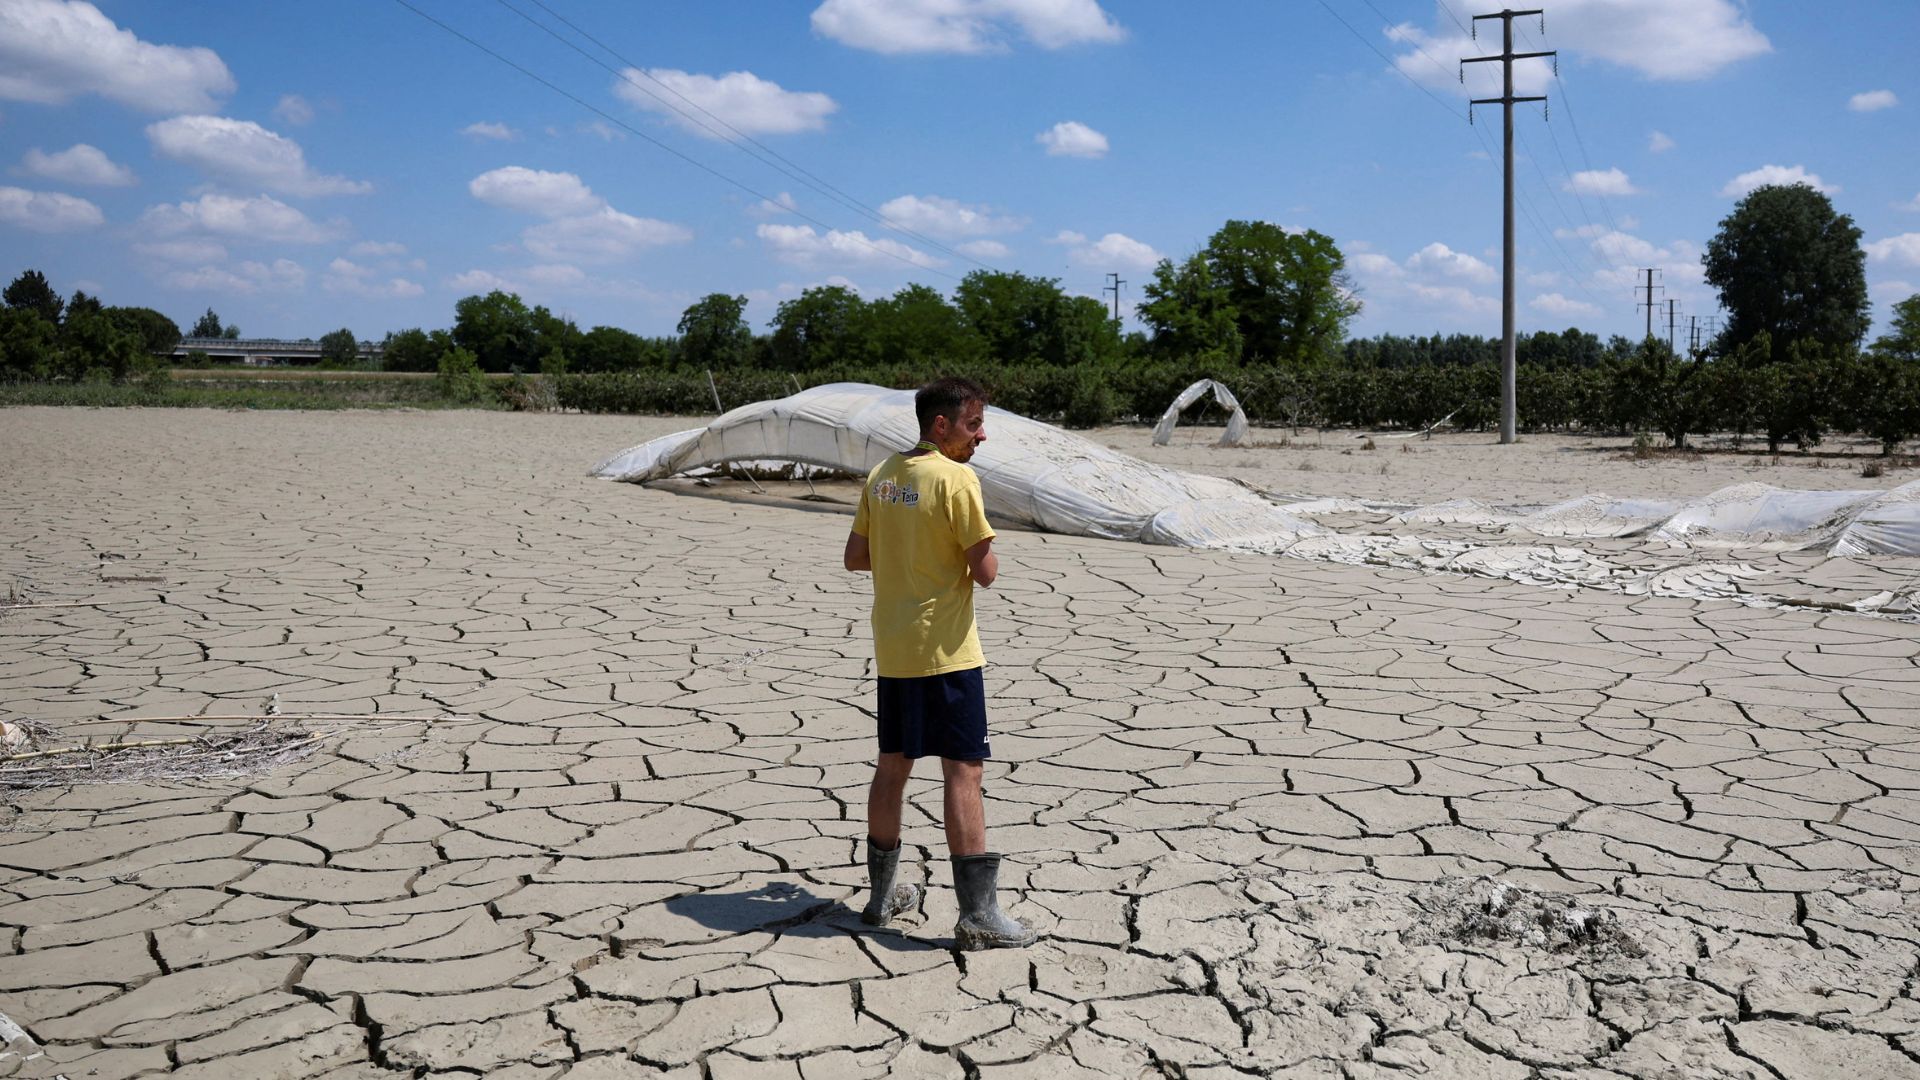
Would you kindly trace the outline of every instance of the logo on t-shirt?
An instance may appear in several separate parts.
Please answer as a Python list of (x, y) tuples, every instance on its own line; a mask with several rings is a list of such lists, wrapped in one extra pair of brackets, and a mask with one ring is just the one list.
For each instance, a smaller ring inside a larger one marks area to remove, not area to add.
[(878, 481), (872, 490), (873, 497), (879, 502), (916, 507), (921, 495), (911, 484), (901, 484), (889, 479)]

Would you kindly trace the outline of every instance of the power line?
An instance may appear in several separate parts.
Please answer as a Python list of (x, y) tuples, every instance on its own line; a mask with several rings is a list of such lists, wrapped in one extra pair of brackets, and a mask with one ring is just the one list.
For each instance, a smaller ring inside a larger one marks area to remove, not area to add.
[[(774, 203), (773, 199), (754, 188), (655, 138), (550, 81), (422, 10), (407, 0), (393, 0), (399, 5), (501, 63), (626, 131), (704, 172), (765, 202)], [(923, 264), (861, 238), (850, 237), (856, 242), (876, 252), (921, 270), (959, 281), (957, 276)], [(788, 209), (798, 217), (831, 232), (838, 232), (834, 227), (797, 209)]]
[[(996, 268), (899, 223), (772, 149), (700, 105), (624, 56), (540, 0), (529, 1), (628, 68), (616, 70), (505, 0), (496, 0), (502, 6), (602, 68), (704, 130), (781, 173), (851, 210), (946, 254), (992, 271)], [(707, 118), (701, 119), (633, 79), (632, 71), (652, 82)], [(730, 139), (713, 125), (718, 125), (736, 138)]]
[(1412, 85), (1457, 119), (1465, 119), (1465, 114), (1439, 97), (1408, 74), (1342, 17), (1326, 0), (1319, 0), (1322, 7), (1339, 22), (1358, 40), (1390, 67), (1408, 81)]

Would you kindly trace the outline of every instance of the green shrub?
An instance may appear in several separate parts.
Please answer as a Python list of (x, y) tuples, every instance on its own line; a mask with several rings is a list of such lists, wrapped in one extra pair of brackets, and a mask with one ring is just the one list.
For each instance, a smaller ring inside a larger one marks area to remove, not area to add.
[(444, 354), (438, 364), (436, 385), (441, 396), (449, 401), (467, 404), (477, 403), (489, 397), (489, 385), (474, 355), (464, 348), (454, 348)]

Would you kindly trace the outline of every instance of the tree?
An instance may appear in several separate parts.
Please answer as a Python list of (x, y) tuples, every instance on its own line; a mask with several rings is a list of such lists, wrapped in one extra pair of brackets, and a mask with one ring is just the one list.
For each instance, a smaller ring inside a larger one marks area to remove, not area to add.
[(238, 340), (241, 336), (241, 329), (236, 323), (228, 323), (223, 329), (220, 336), (224, 339), (229, 340)]
[(807, 371), (856, 362), (866, 350), (863, 335), (868, 328), (867, 304), (854, 290), (838, 285), (806, 288), (799, 297), (781, 302), (771, 323), (770, 355), (773, 366), (784, 371)]
[(537, 365), (537, 332), (532, 313), (518, 295), (497, 290), (482, 296), (467, 296), (455, 304), (456, 317), (452, 333), (453, 344), (472, 353), (482, 371), (495, 372), (532, 369)]
[[(144, 307), (116, 307), (103, 308), (101, 312), (123, 330), (134, 334), (140, 338), (147, 354), (157, 357), (169, 357), (178, 345), (182, 336), (179, 328), (171, 318), (156, 310)], [(69, 303), (69, 318), (75, 309), (76, 303)], [(76, 292), (74, 300), (78, 301), (82, 294)]]
[(390, 371), (425, 372), (437, 371), (440, 357), (454, 347), (447, 330), (435, 330), (431, 334), (419, 328), (410, 328), (387, 334), (383, 340), (380, 360), (382, 369)]
[(64, 305), (62, 298), (51, 288), (43, 274), (36, 270), (29, 269), (20, 274), (0, 295), (9, 309), (32, 309), (48, 322), (56, 325), (61, 321)]
[(77, 289), (73, 295), (68, 299), (64, 318), (70, 319), (77, 314), (99, 314), (105, 310), (99, 299)]
[(682, 337), (682, 357), (690, 366), (709, 369), (747, 366), (753, 356), (753, 336), (744, 316), (747, 301), (746, 297), (713, 292), (685, 310), (677, 326), (677, 331)]
[(358, 365), (360, 357), (359, 343), (353, 332), (346, 327), (324, 334), (319, 340), (321, 360), (322, 364), (337, 367), (353, 367)]
[(223, 336), (223, 328), (220, 318), (210, 306), (196, 321), (187, 336), (198, 338), (219, 338)]
[(1057, 279), (1027, 276), (1023, 274), (981, 270), (968, 274), (956, 291), (955, 301), (973, 330), (981, 337), (989, 358), (1002, 363), (1036, 362), (1052, 366), (1067, 366), (1112, 358), (1120, 352), (1120, 332), (1102, 304), (1089, 297), (1069, 297), (1061, 290)]
[(533, 330), (532, 358), (542, 371), (552, 366), (551, 358), (554, 353), (563, 353), (563, 359), (576, 353), (584, 336), (572, 320), (552, 313), (545, 306), (534, 306), (529, 317)]
[[(1223, 311), (1229, 311), (1240, 338), (1240, 360), (1244, 363), (1301, 365), (1335, 357), (1349, 321), (1362, 310), (1344, 266), (1344, 257), (1332, 239), (1316, 231), (1293, 232), (1268, 222), (1230, 220), (1215, 233), (1199, 253), (1176, 271), (1165, 261), (1147, 288), (1149, 303), (1140, 307), (1142, 318), (1158, 329), (1160, 319), (1219, 341), (1216, 325)], [(1178, 309), (1187, 296), (1199, 307), (1189, 313)]]
[(1177, 266), (1170, 260), (1161, 260), (1143, 291), (1147, 299), (1136, 308), (1141, 319), (1152, 329), (1151, 351), (1162, 358), (1237, 363), (1243, 349), (1236, 311), (1224, 286), (1215, 282), (1204, 254), (1195, 254)]
[(924, 285), (910, 284), (890, 297), (875, 301), (867, 307), (867, 330), (861, 335), (866, 342), (868, 362), (950, 370), (962, 369), (985, 359), (984, 341), (967, 323), (963, 315), (937, 291)]
[(1876, 355), (1911, 363), (1920, 363), (1920, 293), (1893, 304), (1893, 316), (1889, 332), (1875, 340), (1870, 350)]
[(1779, 352), (1800, 340), (1814, 340), (1830, 346), (1856, 346), (1871, 324), (1860, 231), (1849, 216), (1837, 213), (1826, 195), (1805, 184), (1763, 186), (1748, 194), (1721, 223), (1702, 256), (1706, 280), (1717, 288), (1729, 319), (1721, 341), (1729, 348), (1766, 331)]
[(461, 403), (478, 403), (488, 395), (490, 386), (475, 356), (465, 348), (455, 347), (441, 356), (437, 365), (436, 387), (444, 398)]
[(0, 380), (11, 381), (39, 380), (49, 378), (54, 372), (56, 327), (33, 308), (26, 307), (16, 308), (0, 308)]
[(70, 314), (60, 328), (55, 363), (55, 373), (73, 379), (103, 376), (122, 381), (158, 364), (145, 351), (143, 337), (125, 329), (101, 312), (83, 311), (79, 314)]
[(569, 353), (574, 371), (583, 373), (602, 372), (628, 372), (669, 367), (673, 364), (675, 355), (672, 339), (645, 338), (624, 329), (608, 326), (596, 326), (582, 336), (578, 345)]

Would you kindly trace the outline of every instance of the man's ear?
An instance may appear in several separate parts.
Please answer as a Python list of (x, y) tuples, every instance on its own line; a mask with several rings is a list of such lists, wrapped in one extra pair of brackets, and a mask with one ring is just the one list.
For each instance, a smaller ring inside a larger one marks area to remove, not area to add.
[(931, 437), (931, 441), (938, 442), (944, 438), (951, 430), (951, 420), (943, 414), (936, 414), (932, 421), (927, 433)]

